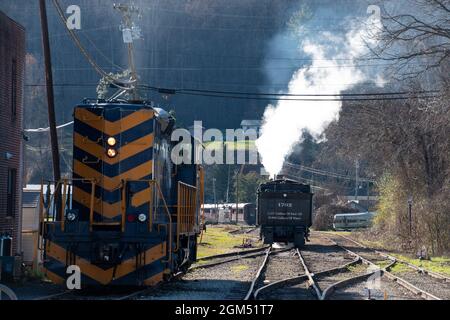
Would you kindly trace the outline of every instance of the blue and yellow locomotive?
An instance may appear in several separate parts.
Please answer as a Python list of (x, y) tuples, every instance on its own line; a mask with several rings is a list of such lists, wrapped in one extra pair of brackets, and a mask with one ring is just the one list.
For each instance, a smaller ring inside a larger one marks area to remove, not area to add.
[[(44, 254), (44, 270), (49, 279), (57, 283), (65, 283), (67, 267), (75, 264), (81, 270), (81, 286), (102, 285), (150, 286), (186, 268), (196, 259), (197, 237), (200, 231), (200, 212), (203, 199), (203, 172), (201, 166), (191, 163), (177, 165), (170, 159), (174, 142), (170, 139), (175, 126), (175, 117), (147, 102), (87, 100), (74, 109), (73, 156), (73, 178), (56, 181), (53, 195), (41, 193), (41, 244)], [(191, 143), (192, 153), (198, 152), (199, 144)]]

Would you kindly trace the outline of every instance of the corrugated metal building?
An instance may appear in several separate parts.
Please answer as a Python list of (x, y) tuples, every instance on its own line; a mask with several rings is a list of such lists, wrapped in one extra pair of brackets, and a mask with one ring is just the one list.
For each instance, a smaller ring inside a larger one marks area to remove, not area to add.
[[(42, 264), (42, 251), (38, 249), (38, 241), (40, 240), (39, 231), (39, 211), (40, 199), (41, 185), (36, 185), (30, 184), (23, 188), (22, 199), (22, 247), (23, 263), (34, 267), (34, 268), (38, 267), (41, 262)], [(47, 185), (43, 185), (43, 192), (45, 197), (47, 197), (48, 187)], [(51, 185), (48, 197), (53, 194), (55, 186)]]
[(37, 249), (37, 245), (39, 238), (39, 210), (40, 190), (32, 189), (28, 187), (23, 190), (22, 197), (22, 246), (23, 262), (27, 265), (32, 265), (36, 267), (40, 261), (39, 257), (41, 256)]
[(0, 128), (0, 245), (0, 255), (20, 255), (21, 251), (21, 209), (20, 211), (23, 163), (23, 95), (25, 60), (25, 31), (23, 27), (0, 11)]

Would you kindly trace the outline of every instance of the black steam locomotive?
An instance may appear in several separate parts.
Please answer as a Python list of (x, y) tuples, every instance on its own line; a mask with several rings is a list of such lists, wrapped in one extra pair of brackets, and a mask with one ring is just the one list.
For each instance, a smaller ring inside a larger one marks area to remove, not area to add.
[(257, 217), (260, 228), (261, 236), (265, 244), (270, 244), (274, 242), (292, 242), (297, 247), (303, 246), (309, 235), (309, 229), (312, 223), (312, 200), (313, 194), (310, 186), (286, 179), (278, 179), (260, 185), (257, 192), (258, 200)]

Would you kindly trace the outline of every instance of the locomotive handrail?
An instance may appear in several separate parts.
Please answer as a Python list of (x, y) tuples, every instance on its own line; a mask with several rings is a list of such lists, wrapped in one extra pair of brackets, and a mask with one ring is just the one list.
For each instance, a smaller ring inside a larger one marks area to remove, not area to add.
[(67, 183), (67, 179), (63, 179), (63, 189), (61, 205), (60, 211), (61, 221), (61, 231), (64, 231), (65, 227), (65, 209), (66, 201)]
[(153, 208), (153, 185), (150, 181), (149, 184), (150, 192), (149, 203), (150, 201), (149, 208), (149, 232), (152, 232), (153, 228), (153, 213), (154, 215)]
[(172, 257), (172, 219), (168, 207), (167, 209), (167, 204), (165, 200), (159, 185), (155, 180), (151, 180), (153, 184), (155, 184), (158, 190), (159, 195), (161, 198), (165, 207), (167, 216), (169, 220), (169, 257), (168, 261), (170, 264)]
[[(44, 223), (50, 219), (50, 213), (49, 211), (52, 203), (55, 203), (55, 191), (59, 189), (62, 183), (63, 186), (62, 203), (60, 210), (61, 216), (60, 222), (61, 222), (61, 230), (64, 231), (65, 219), (65, 215), (64, 213), (66, 204), (68, 189), (69, 185), (75, 181), (80, 181), (84, 183), (91, 183), (92, 187), (91, 194), (90, 217), (92, 217), (89, 224), (92, 224), (93, 219), (95, 192), (95, 188), (96, 180), (93, 178), (63, 178), (57, 182), (49, 180), (46, 182), (55, 184), (54, 191), (50, 198), (46, 209), (44, 203), (44, 180), (41, 181), (39, 216), (40, 220), (41, 227), (44, 228)], [(52, 216), (52, 222), (58, 222), (56, 216)], [(46, 191), (51, 193), (51, 190)], [(54, 208), (55, 211), (58, 208)]]
[[(192, 210), (195, 209), (195, 206), (197, 198), (197, 187), (187, 184), (183, 182), (179, 181), (177, 189), (177, 243), (174, 252), (177, 252), (179, 249), (180, 235), (182, 231), (183, 233), (182, 227), (189, 226), (193, 224), (192, 214)], [(182, 207), (180, 204), (183, 202), (189, 204)], [(191, 204), (191, 198), (194, 202), (194, 205)]]
[[(150, 185), (155, 185), (158, 192), (158, 197), (162, 200), (165, 213), (166, 213), (169, 222), (168, 224), (169, 234), (168, 239), (169, 237), (169, 253), (168, 262), (171, 262), (172, 257), (171, 252), (172, 254), (172, 218), (165, 199), (161, 189), (157, 181), (150, 179), (144, 179), (140, 180), (123, 180), (122, 187), (122, 231), (124, 231), (125, 225), (126, 205), (125, 207), (126, 201), (126, 184), (133, 181), (140, 182), (146, 182)], [(152, 194), (150, 198), (152, 198)], [(153, 225), (153, 219), (152, 222)], [(150, 221), (150, 216), (149, 219)]]
[(91, 181), (91, 188), (90, 207), (90, 221), (89, 226), (91, 233), (93, 228), (94, 213), (94, 209), (95, 191), (95, 185), (96, 187), (95, 179), (94, 179), (92, 180)]
[(126, 190), (127, 180), (123, 180), (122, 182), (121, 199), (121, 223), (122, 223), (121, 227), (121, 231), (123, 232), (125, 231), (126, 213)]

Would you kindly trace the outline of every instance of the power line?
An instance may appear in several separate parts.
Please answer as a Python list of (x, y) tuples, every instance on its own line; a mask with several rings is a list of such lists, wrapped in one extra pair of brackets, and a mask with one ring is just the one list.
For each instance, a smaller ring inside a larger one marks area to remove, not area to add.
[[(314, 102), (327, 101), (374, 101), (397, 100), (420, 99), (437, 98), (437, 95), (429, 96), (422, 96), (418, 95), (414, 96), (407, 96), (403, 97), (399, 96), (393, 97), (372, 97), (378, 94), (369, 94), (370, 98), (344, 98), (346, 94), (332, 94), (328, 95), (322, 94), (311, 95), (305, 94), (303, 95), (299, 94), (294, 96), (308, 97), (312, 97), (314, 98), (284, 98), (285, 95), (281, 94), (274, 95), (270, 94), (266, 96), (261, 96), (261, 94), (250, 96), (240, 92), (239, 95), (233, 94), (220, 94), (210, 93), (203, 90), (191, 91), (188, 89), (172, 89), (160, 88), (142, 85), (138, 88), (154, 91), (165, 94), (177, 94), (195, 96), (219, 98), (246, 100), (285, 101), (310, 101)], [(339, 98), (325, 98), (327, 97), (341, 97)], [(320, 99), (314, 97), (326, 97)], [(365, 96), (363, 95), (354, 94), (357, 96)]]
[(185, 92), (198, 92), (216, 94), (242, 95), (259, 96), (295, 96), (312, 97), (335, 96), (344, 96), (342, 97), (351, 96), (378, 96), (401, 95), (414, 94), (435, 93), (439, 93), (439, 90), (428, 91), (424, 90), (420, 91), (408, 91), (386, 92), (358, 93), (350, 93), (328, 94), (308, 94), (286, 93), (264, 93), (250, 92), (228, 91), (221, 91), (198, 89), (180, 89), (180, 91)]
[(400, 97), (393, 97), (371, 98), (324, 98), (320, 99), (314, 98), (283, 98), (274, 96), (269, 98), (263, 97), (252, 97), (240, 96), (224, 95), (206, 94), (196, 93), (180, 92), (181, 95), (186, 95), (207, 97), (222, 98), (234, 99), (243, 100), (255, 100), (274, 101), (272, 100), (281, 101), (309, 101), (313, 102), (330, 101), (380, 101), (399, 100), (418, 99), (422, 99), (435, 98), (438, 96), (422, 96)]
[[(334, 172), (308, 167), (301, 165), (294, 164), (289, 162), (286, 162), (283, 164), (289, 167), (303, 171), (309, 172), (315, 174), (337, 178), (349, 180), (355, 180), (354, 177)], [(366, 178), (363, 178), (359, 177), (360, 182), (361, 181), (375, 183), (375, 180)]]
[[(53, 84), (53, 87), (95, 87), (98, 85), (96, 84), (77, 84), (63, 83), (61, 84)], [(47, 85), (43, 84), (26, 84), (23, 86), (28, 87), (44, 87)]]
[(117, 82), (99, 66), (92, 58), (88, 53), (81, 43), (79, 39), (75, 33), (71, 29), (67, 27), (63, 10), (59, 4), (58, 0), (53, 0), (53, 3), (65, 28), (71, 37), (77, 47), (83, 55), (88, 61), (94, 69), (112, 85), (120, 89), (129, 91), (133, 88), (124, 87), (116, 83)]
[[(331, 94), (327, 93), (321, 94), (276, 93), (264, 93), (232, 91), (224, 91), (200, 89), (174, 89), (150, 86), (141, 84), (138, 88), (171, 95), (175, 94), (195, 96), (221, 98), (226, 98), (244, 100), (258, 100), (271, 101), (275, 100), (286, 101), (310, 101), (314, 102), (327, 101), (374, 101), (397, 100), (420, 99), (427, 99), (440, 97), (437, 95), (422, 95), (425, 94), (432, 94), (439, 93), (439, 90), (419, 91), (380, 92), (366, 93), (349, 93)], [(95, 87), (97, 84), (76, 84), (63, 83), (59, 84), (54, 84), (54, 87)], [(25, 84), (26, 87), (44, 87), (46, 84)], [(283, 98), (285, 97), (292, 97), (290, 98)]]
[[(24, 132), (33, 133), (47, 132), (51, 129), (48, 127), (44, 128), (28, 129), (26, 129), (23, 130)], [(57, 126), (56, 125), (56, 129), (60, 129), (73, 124), (74, 122), (75, 121), (71, 121), (64, 124)]]
[[(142, 85), (138, 87), (159, 92), (177, 94), (199, 93), (214, 94), (251, 96), (256, 96), (285, 97), (283, 96), (292, 97), (347, 97), (370, 96), (386, 96), (407, 95), (411, 95), (439, 93), (439, 90), (406, 91), (387, 92), (355, 93), (340, 93), (332, 94), (328, 93), (320, 94), (311, 94), (289, 93), (278, 93), (256, 92), (230, 91), (225, 91), (202, 89), (170, 89), (146, 85)], [(76, 83), (72, 84), (68, 83), (53, 84), (53, 86), (68, 87), (72, 86), (75, 87), (89, 87), (96, 86), (96, 84), (86, 84)], [(45, 84), (24, 84), (28, 87), (38, 87), (45, 86)]]

